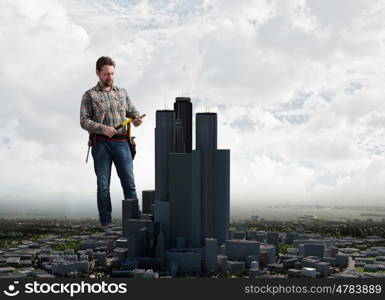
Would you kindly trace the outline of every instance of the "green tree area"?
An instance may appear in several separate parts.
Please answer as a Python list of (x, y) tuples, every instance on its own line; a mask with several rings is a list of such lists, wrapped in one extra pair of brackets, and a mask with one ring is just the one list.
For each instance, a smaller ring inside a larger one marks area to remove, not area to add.
[(278, 253), (281, 254), (287, 254), (287, 250), (288, 248), (292, 248), (293, 246), (289, 244), (280, 243), (279, 245), (278, 243)]
[(70, 241), (62, 243), (58, 243), (53, 245), (52, 248), (55, 251), (63, 251), (66, 249), (74, 249), (74, 251), (80, 250), (80, 240), (70, 240)]
[(45, 238), (49, 236), (51, 234), (44, 234), (26, 235), (20, 232), (9, 232), (3, 233), (5, 232), (0, 232), (0, 248), (9, 248), (16, 247), (21, 244), (22, 239), (23, 240), (33, 240)]
[(11, 239), (0, 239), (0, 248), (10, 248), (18, 246), (20, 243), (20, 241), (19, 240)]
[(355, 267), (357, 271), (359, 271), (361, 273), (385, 273), (385, 271), (383, 270), (376, 271), (372, 272), (364, 271), (364, 267)]

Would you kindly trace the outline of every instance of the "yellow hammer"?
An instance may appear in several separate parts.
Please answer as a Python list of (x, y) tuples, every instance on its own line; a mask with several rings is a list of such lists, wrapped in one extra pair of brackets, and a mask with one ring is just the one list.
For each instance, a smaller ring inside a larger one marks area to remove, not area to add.
[(118, 130), (124, 126), (131, 122), (131, 118), (129, 118), (124, 121), (119, 125), (114, 128), (117, 130)]

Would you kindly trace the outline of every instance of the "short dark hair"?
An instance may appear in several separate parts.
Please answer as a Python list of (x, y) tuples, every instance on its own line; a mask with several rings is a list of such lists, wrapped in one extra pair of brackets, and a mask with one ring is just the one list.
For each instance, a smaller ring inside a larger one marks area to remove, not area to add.
[(115, 67), (115, 63), (110, 57), (106, 56), (101, 56), (96, 62), (96, 70), (101, 71), (104, 65), (111, 65)]

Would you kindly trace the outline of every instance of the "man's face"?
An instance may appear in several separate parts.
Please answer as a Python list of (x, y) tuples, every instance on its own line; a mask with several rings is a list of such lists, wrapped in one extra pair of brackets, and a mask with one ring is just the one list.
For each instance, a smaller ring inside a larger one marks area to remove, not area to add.
[(112, 87), (114, 76), (115, 67), (111, 65), (104, 65), (101, 71), (96, 70), (96, 73), (102, 86), (105, 87)]

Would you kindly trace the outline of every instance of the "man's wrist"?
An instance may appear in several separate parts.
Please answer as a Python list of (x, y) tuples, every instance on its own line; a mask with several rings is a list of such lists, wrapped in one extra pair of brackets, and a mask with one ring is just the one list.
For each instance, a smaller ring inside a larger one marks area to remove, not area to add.
[(100, 131), (97, 133), (104, 134), (106, 133), (107, 126), (106, 126), (102, 124), (100, 124), (99, 129), (98, 131)]

